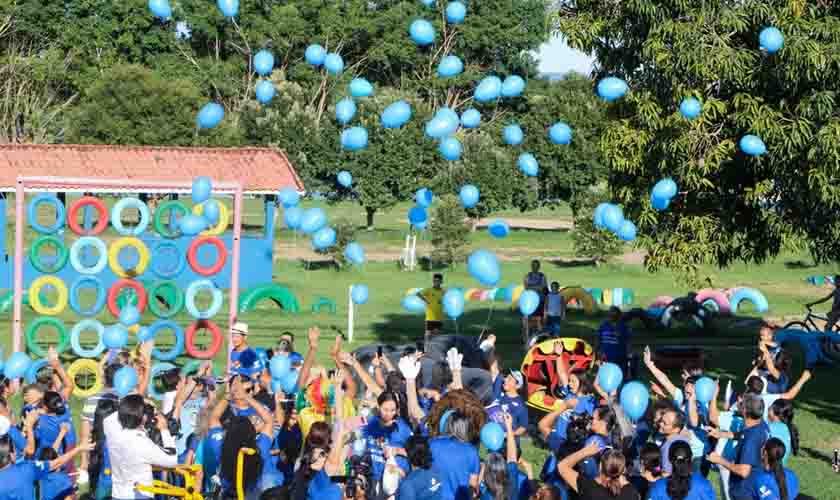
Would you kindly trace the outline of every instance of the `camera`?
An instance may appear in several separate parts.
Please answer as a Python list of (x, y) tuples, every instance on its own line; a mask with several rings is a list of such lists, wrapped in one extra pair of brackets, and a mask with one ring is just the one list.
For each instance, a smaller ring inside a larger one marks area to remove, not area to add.
[[(151, 440), (157, 445), (162, 447), (163, 445), (161, 433), (156, 424), (157, 408), (153, 405), (146, 403), (144, 407), (145, 425), (144, 429)], [(176, 437), (180, 435), (180, 422), (169, 415), (165, 416), (168, 429), (171, 435)]]
[(349, 471), (345, 487), (345, 495), (350, 498), (355, 498), (359, 490), (368, 491), (368, 487), (371, 483), (372, 469), (372, 463), (370, 455), (366, 453), (361, 455), (355, 455), (350, 458)]

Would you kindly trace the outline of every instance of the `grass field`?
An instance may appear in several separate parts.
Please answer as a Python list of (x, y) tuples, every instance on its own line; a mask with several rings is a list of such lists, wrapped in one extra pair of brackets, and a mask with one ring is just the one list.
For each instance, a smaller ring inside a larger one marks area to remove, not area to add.
[[(432, 273), (424, 271), (406, 272), (398, 270), (395, 257), (340, 272), (326, 267), (307, 269), (297, 260), (287, 260), (282, 253), (275, 256), (274, 281), (286, 285), (295, 293), (301, 305), (301, 314), (286, 314), (269, 302), (242, 316), (251, 328), (250, 344), (257, 346), (273, 345), (280, 331), (291, 330), (298, 336), (297, 349), (304, 352), (306, 327), (317, 325), (324, 331), (320, 360), (325, 362), (333, 325), (346, 330), (348, 286), (364, 282), (370, 289), (370, 302), (356, 308), (354, 347), (372, 343), (412, 342), (422, 336), (422, 316), (405, 313), (399, 305), (406, 289), (430, 285)], [(493, 240), (480, 231), (474, 235), (472, 246), (504, 253), (502, 285), (520, 283), (532, 256), (544, 257), (543, 272), (564, 286), (633, 288), (637, 305), (645, 306), (658, 295), (680, 295), (689, 290), (668, 273), (650, 274), (637, 264), (616, 264), (594, 267), (568, 261), (574, 254), (567, 231), (515, 230), (507, 240)], [(802, 439), (800, 456), (793, 459), (792, 466), (799, 476), (804, 496), (818, 499), (840, 498), (840, 490), (830, 466), (832, 450), (840, 447), (840, 415), (837, 411), (840, 398), (833, 384), (837, 372), (823, 368), (805, 388), (797, 405), (797, 420)], [(790, 318), (802, 314), (802, 304), (828, 292), (804, 282), (807, 275), (834, 273), (834, 266), (802, 267), (807, 255), (784, 255), (762, 266), (737, 265), (725, 270), (708, 270), (716, 287), (749, 286), (763, 290), (771, 305), (767, 317)], [(671, 330), (645, 331), (641, 325), (635, 325), (634, 347), (637, 351), (649, 344), (693, 344), (707, 347), (708, 371), (716, 376), (742, 381), (750, 357), (755, 331), (735, 325), (736, 319), (721, 319), (706, 333), (682, 327)], [(457, 321), (460, 334), (475, 335), (487, 325), (499, 333), (498, 347), (507, 366), (518, 366), (523, 356), (518, 317), (505, 303), (468, 302), (464, 315)], [(370, 253), (373, 247), (386, 255), (399, 250), (405, 237), (405, 205), (376, 217), (376, 231), (360, 231), (358, 239)], [(564, 328), (564, 334), (591, 340), (602, 317), (573, 312)], [(476, 285), (463, 265), (445, 272), (445, 286), (470, 288)], [(325, 206), (331, 217), (344, 216), (364, 224), (364, 212), (356, 205)], [(544, 213), (500, 214), (509, 219), (520, 218), (551, 220), (568, 219), (568, 210), (561, 209)], [(321, 296), (334, 300), (338, 307), (338, 315), (309, 313), (310, 305)], [(539, 469), (546, 453), (525, 440), (525, 455)], [(247, 203), (246, 223), (262, 224), (261, 205), (251, 202)], [(286, 249), (292, 239), (286, 230), (277, 230), (277, 244)], [(7, 353), (10, 349), (10, 320), (0, 330)], [(67, 313), (61, 318), (71, 327), (78, 319)], [(171, 333), (158, 340), (161, 344), (172, 344)], [(298, 238), (296, 245), (308, 249), (308, 241)], [(190, 322), (184, 314), (177, 319), (184, 327)], [(446, 326), (448, 333), (455, 333), (455, 325), (450, 321)], [(99, 319), (109, 323), (115, 320), (105, 313)], [(143, 321), (145, 325), (155, 320), (148, 312)], [(87, 333), (82, 343), (93, 343), (92, 335)], [(26, 321), (31, 321), (35, 315), (27, 309)], [(56, 336), (47, 333), (43, 338), (48, 342)], [(224, 363), (220, 354), (216, 364)], [(793, 370), (798, 377), (800, 365)]]

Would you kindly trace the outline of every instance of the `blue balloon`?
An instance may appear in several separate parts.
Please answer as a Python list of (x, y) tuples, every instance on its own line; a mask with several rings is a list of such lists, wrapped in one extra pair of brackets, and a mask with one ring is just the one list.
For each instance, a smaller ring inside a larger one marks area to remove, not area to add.
[(503, 128), (503, 139), (506, 144), (514, 146), (519, 145), (523, 142), (524, 136), (524, 132), (518, 124), (511, 124)]
[(304, 211), (299, 207), (290, 207), (285, 209), (284, 216), (284, 221), (286, 225), (289, 229), (298, 229), (301, 223)]
[(670, 198), (658, 197), (652, 194), (651, 197), (651, 205), (655, 210), (660, 211), (667, 209), (670, 203)]
[(273, 98), (276, 92), (276, 90), (272, 82), (268, 80), (261, 80), (256, 86), (255, 90), (256, 100), (262, 104), (268, 104)]
[(164, 20), (171, 18), (172, 14), (172, 10), (168, 0), (149, 0), (148, 7), (154, 16)]
[(452, 319), (456, 319), (463, 314), (464, 306), (464, 296), (462, 291), (457, 289), (449, 289), (444, 295), (442, 302), (445, 313)]
[(139, 323), (141, 315), (137, 307), (133, 305), (125, 305), (120, 311), (119, 318), (119, 322), (124, 326), (129, 327)]
[(401, 302), (402, 307), (408, 312), (413, 313), (420, 313), (425, 312), (426, 305), (424, 301), (415, 295), (408, 295), (403, 298)]
[(283, 377), (281, 380), (281, 385), (284, 393), (288, 395), (295, 393), (297, 389), (297, 384), (299, 376), (298, 370), (289, 370)]
[(448, 107), (442, 107), (437, 110), (434, 116), (438, 118), (442, 118), (448, 122), (456, 124), (456, 128), (460, 120), (459, 115), (455, 111)]
[(464, 21), (467, 11), (466, 7), (462, 2), (458, 1), (453, 1), (448, 4), (446, 10), (446, 18), (448, 23), (455, 24), (460, 24)]
[(312, 44), (307, 47), (305, 51), (304, 57), (307, 63), (315, 66), (319, 66), (323, 64), (326, 58), (327, 53), (325, 49), (321, 45), (317, 44)]
[(351, 288), (351, 298), (354, 304), (361, 305), (367, 303), (369, 296), (368, 286), (361, 284), (354, 284)]
[(339, 184), (343, 187), (347, 188), (351, 187), (352, 183), (352, 175), (347, 171), (340, 171), (337, 176), (337, 180)]
[(764, 142), (756, 135), (746, 135), (741, 138), (739, 145), (742, 151), (749, 156), (759, 156), (767, 152)]
[(281, 392), (285, 392), (283, 390), (283, 380), (281, 379), (272, 378), (271, 381), (271, 390), (273, 394), (277, 394)]
[(114, 324), (105, 328), (102, 338), (102, 340), (105, 346), (110, 349), (122, 349), (127, 344), (129, 335), (127, 329), (123, 326), (119, 324)]
[(327, 222), (327, 217), (325, 212), (321, 208), (316, 207), (304, 210), (300, 223), (300, 229), (307, 234), (313, 234), (326, 226)]
[(469, 184), (462, 186), (459, 193), (459, 197), (464, 208), (472, 208), (478, 203), (480, 195), (479, 190), (476, 186)]
[(520, 96), (524, 91), (526, 84), (525, 80), (520, 75), (510, 75), (503, 81), (501, 89), (501, 95), (508, 98)]
[(351, 263), (357, 265), (362, 265), (365, 261), (365, 252), (363, 248), (359, 243), (355, 242), (350, 242), (346, 247), (344, 253), (345, 258)]
[(380, 120), (381, 124), (384, 128), (393, 129), (399, 128), (409, 121), (412, 116), (412, 110), (410, 104), (404, 100), (400, 100), (391, 104), (385, 108), (380, 116)]
[(414, 225), (415, 228), (420, 231), (424, 231), (427, 229), (428, 225), (428, 220), (427, 220), (420, 223)]
[(604, 227), (614, 233), (618, 231), (624, 219), (623, 212), (620, 207), (610, 204), (602, 211), (602, 219)]
[(434, 42), (436, 35), (433, 25), (428, 21), (421, 19), (417, 19), (410, 24), (409, 31), (410, 37), (417, 45), (424, 46), (432, 44)]
[(341, 138), (341, 144), (343, 149), (350, 151), (357, 151), (367, 147), (368, 141), (368, 133), (366, 129), (362, 127), (352, 127), (342, 131)]
[(492, 237), (499, 239), (504, 238), (509, 234), (509, 226), (504, 220), (498, 219), (490, 223), (488, 227), (488, 231)]
[(428, 218), (425, 208), (419, 206), (415, 206), (410, 209), (408, 213), (408, 218), (410, 223), (414, 225), (420, 224), (426, 222)]
[(539, 172), (539, 165), (536, 159), (532, 154), (528, 153), (524, 153), (519, 156), (518, 160), (518, 164), (519, 168), (526, 176), (533, 177), (537, 176)]
[(458, 57), (453, 55), (449, 55), (442, 58), (437, 69), (438, 76), (445, 78), (456, 76), (462, 73), (464, 67), (462, 60)]
[(239, 0), (217, 0), (217, 5), (225, 17), (234, 17), (238, 14), (239, 6)]
[(637, 231), (635, 224), (631, 221), (625, 219), (621, 224), (617, 232), (616, 233), (619, 238), (624, 241), (633, 241), (636, 239)]
[(484, 250), (475, 250), (468, 258), (467, 266), (469, 274), (483, 285), (491, 287), (496, 286), (500, 279), (501, 273), (498, 261), (494, 253)]
[(288, 208), (297, 206), (300, 200), (300, 195), (295, 188), (289, 187), (285, 187), (279, 191), (278, 198), (280, 202), (284, 208)]
[(653, 187), (652, 194), (655, 197), (669, 200), (677, 194), (678, 188), (676, 183), (670, 178), (665, 178), (657, 182)]
[(149, 328), (144, 326), (139, 328), (136, 335), (138, 343), (142, 343), (154, 339), (153, 331)]
[(702, 404), (707, 404), (711, 402), (714, 396), (715, 387), (715, 383), (710, 377), (703, 376), (695, 382), (695, 394), (698, 402)]
[(461, 158), (462, 150), (461, 142), (457, 139), (452, 137), (444, 137), (439, 145), (439, 151), (443, 158), (449, 161), (456, 161)]
[(269, 360), (267, 352), (264, 348), (257, 347), (259, 348), (254, 348), (254, 350), (257, 355), (257, 357), (263, 367), (269, 366)]
[(427, 188), (420, 188), (415, 194), (415, 201), (420, 207), (427, 208), (432, 204), (433, 200), (433, 194), (431, 190)]
[(344, 98), (336, 104), (335, 112), (336, 120), (342, 124), (346, 124), (352, 120), (356, 112), (357, 108), (355, 102), (350, 98)]
[(597, 375), (597, 382), (602, 389), (609, 394), (616, 390), (621, 384), (623, 380), (623, 373), (621, 368), (617, 365), (613, 363), (605, 363), (600, 366)]
[(571, 142), (573, 133), (571, 127), (567, 124), (563, 122), (557, 122), (549, 128), (549, 138), (554, 144), (563, 145), (567, 145)]
[(646, 386), (640, 382), (636, 381), (631, 381), (624, 385), (620, 393), (620, 403), (623, 411), (630, 419), (636, 421), (643, 417), (647, 408), (649, 400), (649, 392)]
[(501, 95), (502, 82), (497, 76), (488, 76), (480, 81), (474, 92), (474, 99), (478, 102), (484, 103), (495, 100)]
[(463, 112), (460, 119), (461, 125), (465, 128), (475, 128), (479, 126), (481, 122), (481, 113), (474, 108), (470, 108)]
[(138, 382), (138, 378), (136, 370), (129, 366), (124, 366), (118, 370), (114, 375), (113, 382), (113, 388), (120, 397), (124, 397), (131, 393), (136, 387)]
[(261, 76), (266, 76), (272, 72), (275, 62), (273, 54), (267, 50), (263, 49), (256, 54), (253, 59), (253, 64), (255, 72)]
[(197, 126), (201, 129), (210, 129), (216, 127), (221, 122), (224, 117), (224, 109), (219, 103), (211, 102), (203, 106), (199, 111), (197, 117)]
[(690, 120), (697, 118), (702, 112), (702, 104), (697, 98), (693, 97), (684, 98), (680, 105), (680, 112), (682, 116)]
[(343, 71), (344, 67), (344, 62), (341, 56), (337, 54), (333, 53), (328, 53), (325, 57), (323, 64), (328, 73), (334, 75), (338, 75)]
[(604, 203), (602, 202), (597, 205), (594, 211), (593, 216), (593, 222), (596, 227), (600, 229), (604, 229), (605, 227), (603, 220), (603, 215), (610, 205), (609, 203)]
[(489, 451), (496, 452), (502, 449), (505, 443), (505, 432), (501, 425), (497, 422), (487, 422), (482, 428), (480, 432), (480, 438), (481, 442)]
[(220, 212), (219, 203), (216, 201), (211, 199), (203, 203), (202, 214), (211, 226), (217, 224), (220, 216)]
[(291, 368), (291, 363), (288, 356), (280, 355), (273, 356), (269, 362), (269, 370), (273, 379), (281, 379), (288, 373)]
[(368, 97), (373, 95), (374, 91), (373, 85), (367, 80), (363, 78), (355, 78), (350, 82), (349, 89), (352, 97)]
[(25, 352), (15, 352), (9, 357), (4, 366), (4, 374), (7, 379), (16, 379), (22, 377), (27, 371), (32, 363), (31, 359)]
[(208, 200), (211, 194), (212, 188), (212, 183), (210, 178), (206, 176), (200, 176), (193, 179), (191, 193), (192, 201), (196, 204), (202, 203)]
[(459, 121), (453, 122), (447, 117), (436, 116), (426, 123), (425, 130), (425, 134), (429, 137), (435, 139), (441, 139), (453, 134), (457, 129)]
[(603, 99), (607, 101), (614, 101), (624, 96), (628, 90), (628, 86), (624, 80), (616, 77), (608, 77), (599, 81), (597, 88), (598, 95)]
[(519, 297), (519, 307), (520, 313), (524, 316), (529, 316), (535, 312), (540, 302), (540, 298), (537, 292), (533, 290), (524, 290)]
[(324, 227), (313, 234), (312, 239), (313, 247), (318, 250), (324, 250), (334, 246), (336, 239), (336, 231), (330, 227)]
[(205, 217), (192, 214), (187, 214), (178, 221), (178, 227), (183, 235), (188, 236), (194, 236), (199, 234), (208, 228), (208, 223)]
[(772, 27), (767, 27), (760, 32), (759, 39), (760, 47), (765, 50), (770, 54), (775, 53), (783, 47), (784, 41), (784, 37), (782, 33), (778, 28)]

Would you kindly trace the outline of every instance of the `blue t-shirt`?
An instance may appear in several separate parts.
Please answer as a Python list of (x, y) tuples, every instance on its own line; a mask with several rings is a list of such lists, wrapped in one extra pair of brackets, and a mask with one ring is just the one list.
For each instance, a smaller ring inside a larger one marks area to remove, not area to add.
[(777, 381), (773, 381), (769, 375), (765, 377), (766, 385), (766, 393), (771, 394), (784, 394), (788, 389), (789, 384), (789, 380), (787, 374), (781, 373), (779, 378)]
[(762, 420), (759, 424), (744, 429), (742, 433), (742, 439), (738, 446), (736, 464), (748, 464), (752, 466), (751, 474), (746, 478), (742, 478), (736, 474), (730, 474), (729, 485), (730, 497), (736, 499), (751, 498), (753, 477), (762, 470), (762, 461), (761, 457), (762, 449), (769, 436), (769, 428), (766, 422)]
[(67, 473), (61, 470), (57, 470), (48, 474), (46, 478), (42, 479), (40, 482), (41, 500), (56, 500), (63, 499), (75, 493), (75, 485)]
[(324, 470), (320, 470), (309, 482), (307, 493), (307, 500), (342, 500), (343, 496), (341, 487), (337, 484), (333, 483)]
[(783, 465), (787, 465), (792, 450), (790, 430), (784, 422), (770, 422), (768, 426), (770, 431), (770, 437), (774, 437), (780, 439), (785, 446), (785, 454), (782, 461)]
[(480, 473), (480, 464), (479, 453), (475, 446), (458, 440), (450, 436), (436, 437), (429, 442), (433, 458), (433, 468), (442, 480), (441, 496), (445, 499), (464, 500), (471, 500), (470, 477)]
[(45, 461), (22, 461), (8, 466), (0, 470), (0, 499), (7, 500), (35, 500), (35, 482), (46, 478), (49, 473), (49, 463)]
[(598, 347), (599, 353), (605, 357), (608, 362), (616, 364), (622, 368), (627, 358), (627, 348), (631, 334), (629, 329), (625, 323), (620, 321), (616, 324), (609, 321), (604, 321), (600, 326), (598, 332)]
[(590, 396), (577, 397), (577, 403), (574, 409), (567, 410), (556, 419), (554, 427), (549, 435), (547, 439), (547, 444), (552, 451), (558, 450), (566, 440), (567, 436), (566, 432), (571, 418), (574, 414), (583, 415), (581, 414), (593, 415), (595, 407), (595, 399)]
[[(502, 411), (510, 414), (513, 420), (512, 425), (513, 430), (515, 431), (520, 428), (528, 428), (528, 411), (524, 401), (521, 397), (511, 397), (503, 394), (498, 400), (499, 405)], [(520, 436), (516, 436), (516, 443), (519, 447)]]
[[(218, 473), (221, 460), (221, 456), (224, 437), (224, 431), (222, 427), (212, 427), (203, 442), (203, 449), (201, 454), (202, 458), (202, 463), (205, 477), (210, 477)], [(197, 450), (197, 456), (199, 455)]]
[(41, 415), (38, 420), (35, 426), (34, 432), (36, 443), (36, 456), (40, 455), (41, 450), (52, 447), (53, 444), (60, 432), (60, 428), (62, 424), (67, 424), (70, 428), (63, 441), (57, 450), (59, 454), (63, 454), (65, 450), (65, 446), (75, 446), (76, 442), (76, 437), (70, 412), (66, 411), (63, 415)]
[[(716, 500), (717, 498), (713, 487), (710, 481), (697, 472), (691, 475), (689, 492), (684, 500)], [(667, 477), (654, 482), (650, 488), (647, 500), (672, 500), (667, 491)]]
[[(367, 450), (372, 460), (373, 476), (374, 480), (379, 480), (383, 477), (386, 461), (384, 453), (384, 447), (404, 448), (408, 440), (412, 435), (411, 429), (404, 419), (397, 417), (393, 424), (387, 428), (383, 426), (379, 417), (375, 416), (370, 419), (362, 432), (366, 442)], [(397, 464), (407, 473), (411, 468), (406, 457), (400, 455), (396, 457)]]
[[(529, 500), (531, 492), (527, 477), (519, 469), (516, 463), (508, 462), (506, 467), (507, 479), (507, 497), (511, 500)], [(487, 488), (483, 481), (479, 486), (480, 500), (495, 500), (495, 498)]]
[[(751, 497), (745, 497), (754, 500), (781, 500), (779, 489), (775, 476), (772, 472), (762, 470), (753, 477)], [(799, 494), (799, 485), (798, 478), (792, 470), (784, 468), (784, 472), (788, 499), (796, 499)]]
[(432, 469), (415, 468), (400, 482), (397, 494), (397, 500), (443, 500), (442, 491), (442, 482), (439, 475)]
[[(599, 474), (599, 464), (598, 455), (588, 457), (580, 463), (581, 471), (587, 478), (595, 479)], [(585, 440), (584, 447), (586, 447), (593, 443), (597, 443), (600, 451), (607, 447), (607, 441), (602, 435), (594, 434)]]
[[(15, 450), (17, 450), (20, 452), (26, 448), (26, 438), (21, 431), (21, 430), (14, 426), (11, 426), (8, 431), (8, 434), (13, 444)], [(17, 461), (22, 461), (19, 457)], [(22, 456), (22, 452), (18, 454)]]

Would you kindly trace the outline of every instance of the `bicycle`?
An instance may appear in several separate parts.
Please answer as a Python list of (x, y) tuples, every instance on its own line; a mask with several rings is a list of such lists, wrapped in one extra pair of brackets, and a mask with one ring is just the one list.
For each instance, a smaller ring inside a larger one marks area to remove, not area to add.
[[(792, 321), (784, 325), (783, 329), (794, 329), (803, 330), (808, 332), (819, 331), (824, 331), (824, 328), (818, 327), (816, 320), (826, 324), (828, 320), (827, 316), (816, 313), (814, 313), (811, 307), (806, 305), (807, 314), (803, 320), (798, 320)], [(833, 326), (832, 331), (836, 332), (840, 332), (840, 321)]]

